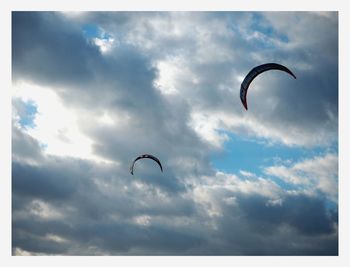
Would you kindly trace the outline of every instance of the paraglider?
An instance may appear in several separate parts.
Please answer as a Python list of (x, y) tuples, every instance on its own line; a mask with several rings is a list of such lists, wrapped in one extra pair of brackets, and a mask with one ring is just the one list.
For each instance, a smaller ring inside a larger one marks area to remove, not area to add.
[(160, 167), (160, 168), (163, 173), (163, 169), (161, 164), (159, 160), (159, 159), (152, 155), (148, 154), (143, 154), (145, 155), (138, 156), (132, 163), (130, 167), (130, 172), (133, 176), (134, 166), (135, 162), (141, 159), (148, 158), (153, 160), (157, 162)]
[(247, 94), (248, 88), (250, 84), (254, 79), (257, 76), (263, 72), (271, 70), (278, 70), (286, 72), (292, 76), (296, 79), (296, 76), (286, 67), (282, 65), (275, 63), (267, 63), (255, 67), (247, 74), (243, 81), (241, 85), (240, 92), (240, 99), (246, 110), (248, 110), (247, 103)]

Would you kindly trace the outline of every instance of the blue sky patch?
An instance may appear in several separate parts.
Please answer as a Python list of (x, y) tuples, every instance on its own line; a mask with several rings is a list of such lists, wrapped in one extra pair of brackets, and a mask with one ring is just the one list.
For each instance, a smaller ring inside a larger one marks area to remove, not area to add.
[(24, 106), (24, 108), (23, 113), (22, 111), (20, 115), (19, 124), (24, 128), (33, 128), (36, 126), (34, 122), (35, 117), (38, 112), (36, 104), (32, 101), (26, 101), (28, 102), (23, 102)]
[(253, 13), (253, 17), (251, 27), (253, 30), (258, 31), (264, 34), (264, 35), (277, 38), (284, 42), (288, 42), (289, 40), (287, 34), (284, 34), (280, 32), (277, 32), (273, 26), (268, 23), (264, 18), (262, 14), (258, 13)]
[(94, 24), (85, 24), (82, 26), (82, 30), (85, 37), (89, 39), (96, 38), (107, 40), (111, 38), (111, 35), (107, 34), (103, 29)]
[(252, 172), (258, 175), (263, 175), (263, 169), (266, 167), (281, 163), (288, 166), (289, 165), (305, 159), (322, 155), (331, 152), (338, 154), (338, 144), (336, 143), (329, 147), (316, 147), (308, 149), (308, 148), (296, 146), (291, 147), (280, 144), (269, 144), (266, 140), (260, 139), (251, 139), (232, 134), (233, 133), (226, 133), (230, 139), (225, 142), (223, 151), (212, 155), (211, 158), (213, 164), (215, 168), (221, 171), (232, 173), (237, 173), (241, 170)]

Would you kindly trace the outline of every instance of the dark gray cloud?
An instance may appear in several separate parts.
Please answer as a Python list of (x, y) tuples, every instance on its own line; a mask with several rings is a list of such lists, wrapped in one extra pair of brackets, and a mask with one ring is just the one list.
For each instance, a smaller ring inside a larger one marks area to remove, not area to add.
[[(85, 187), (88, 180), (84, 180), (81, 173), (76, 173), (76, 170), (84, 167), (85, 163), (73, 165), (65, 162), (66, 171), (64, 173), (62, 170), (63, 165), (59, 164), (51, 164), (48, 162), (43, 166), (36, 166), (24, 165), (14, 162), (12, 166), (13, 170), (12, 175), (12, 184), (15, 193), (24, 196), (28, 195), (30, 197), (35, 198), (37, 197), (45, 200), (58, 199), (63, 199), (71, 197), (79, 185), (78, 183), (82, 183), (85, 181), (84, 185)], [(74, 170), (77, 166), (79, 168)]]
[[(243, 197), (239, 199), (239, 207), (242, 209), (247, 220), (263, 227), (266, 233), (273, 233), (277, 226), (283, 224), (288, 224), (303, 234), (308, 235), (328, 234), (333, 232), (333, 223), (337, 223), (337, 219), (328, 215), (326, 210), (324, 200), (316, 198), (300, 195), (298, 196), (290, 196), (283, 200), (283, 205), (266, 205), (267, 200), (260, 196), (250, 197)], [(265, 225), (272, 227), (269, 230)]]
[(42, 160), (44, 156), (43, 155), (40, 146), (39, 142), (35, 139), (26, 134), (25, 134), (16, 127), (12, 127), (12, 158), (17, 159), (25, 162), (32, 161)]
[[(144, 186), (138, 189), (133, 186), (133, 180), (123, 181), (111, 177), (111, 172), (92, 171), (95, 167), (85, 162), (85, 168), (80, 169), (80, 174), (76, 173), (82, 183), (78, 186), (72, 186), (70, 181), (59, 179), (64, 184), (49, 183), (57, 174), (56, 168), (50, 168), (53, 173), (46, 173), (45, 177), (29, 171), (28, 165), (25, 173), (29, 182), (33, 182), (32, 175), (36, 174), (37, 185), (41, 189), (35, 189), (31, 186), (23, 187), (13, 183), (13, 247), (34, 253), (78, 255), (150, 255), (306, 255), (337, 255), (337, 228), (338, 214), (326, 209), (324, 199), (301, 194), (286, 196), (282, 203), (269, 204), (270, 198), (252, 194), (225, 192), (205, 184), (197, 184), (195, 188), (210, 188), (217, 190), (209, 202), (219, 201), (222, 209), (222, 216), (208, 217), (206, 208), (199, 202), (194, 203), (192, 199), (185, 195), (166, 195), (168, 191), (160, 191), (155, 187)], [(60, 167), (62, 177), (72, 176), (72, 166), (79, 164), (54, 160), (56, 167)], [(229, 196), (235, 196), (237, 205), (232, 206), (223, 200)], [(13, 178), (16, 182), (18, 173), (24, 169), (14, 166)], [(99, 173), (98, 183), (93, 186), (95, 173)]]
[(89, 69), (89, 59), (94, 63), (94, 58), (99, 58), (99, 53), (97, 47), (89, 44), (82, 35), (78, 35), (76, 27), (72, 24), (64, 20), (57, 13), (51, 12), (12, 12), (12, 40), (13, 48), (12, 59), (13, 77), (15, 80), (19, 77), (49, 84), (65, 85), (67, 84), (72, 85), (84, 82), (88, 83), (93, 78), (91, 69)]
[[(205, 141), (208, 133), (194, 128), (193, 114), (208, 115), (208, 119), (201, 122), (210, 129), (213, 118), (218, 121), (215, 130), (243, 132), (290, 145), (312, 146), (317, 145), (328, 146), (337, 140), (338, 97), (337, 14), (332, 12), (325, 16), (314, 13), (282, 13), (282, 18), (269, 13), (216, 12), (108, 12), (84, 13), (77, 16), (65, 13), (45, 12), (12, 12), (12, 68), (14, 84), (30, 82), (57, 93), (64, 106), (77, 116), (76, 122), (80, 131), (92, 141), (92, 154), (109, 162), (49, 155), (44, 146), (13, 119), (12, 186), (13, 207), (12, 244), (14, 254), (21, 250), (33, 253), (81, 255), (337, 255), (337, 214), (324, 206), (329, 200), (299, 192), (295, 195), (267, 179), (252, 181), (239, 180), (220, 184), (219, 177), (210, 160), (211, 154), (216, 148)], [(256, 65), (268, 61), (277, 61), (291, 68), (299, 79), (295, 80), (280, 73), (266, 73), (252, 84), (249, 96), (250, 113), (244, 113), (238, 95), (240, 83), (239, 78)], [(95, 41), (84, 36), (82, 26), (88, 23), (97, 25), (114, 38), (114, 46), (104, 54)], [(143, 153), (153, 154), (160, 158), (164, 168), (164, 174), (150, 162), (138, 162), (133, 177), (129, 173), (129, 165), (134, 158)], [(298, 17), (298, 29), (287, 30), (281, 20), (293, 22)], [(14, 100), (14, 108), (21, 118), (21, 100)], [(113, 123), (104, 123), (102, 119), (106, 113)], [(173, 86), (175, 93), (166, 93)], [(231, 181), (227, 174), (224, 181)]]
[[(13, 163), (13, 248), (36, 253), (80, 255), (236, 255), (336, 255), (338, 250), (336, 228), (338, 216), (335, 211), (326, 209), (324, 198), (302, 195), (286, 195), (281, 203), (273, 204), (270, 197), (259, 195), (227, 191), (223, 186), (220, 190), (220, 181), (215, 185), (215, 176), (210, 183), (201, 180), (184, 194), (170, 194), (160, 186), (151, 185), (144, 181), (141, 186), (132, 178), (123, 176), (117, 168), (102, 168), (92, 162), (70, 159), (51, 158), (43, 162), (43, 166), (21, 166), (17, 163)], [(193, 190), (214, 190), (208, 202), (214, 204), (216, 200), (223, 211), (220, 216), (208, 216), (207, 206), (192, 197)], [(229, 197), (234, 197), (236, 205), (232, 205), (224, 200)], [(266, 189), (259, 187), (262, 194)], [(248, 192), (241, 187), (241, 192)]]
[[(92, 185), (94, 180), (93, 172), (85, 171), (94, 168), (86, 163), (80, 174), (76, 174), (82, 182), (77, 186), (72, 186), (72, 182), (60, 178), (72, 176), (69, 162), (59, 162), (56, 167), (60, 167), (61, 177), (56, 177), (57, 173), (56, 168), (50, 168), (53, 173), (46, 173), (45, 177), (15, 165), (13, 175), (13, 247), (34, 253), (81, 255), (107, 254), (116, 255), (242, 255), (336, 255), (338, 250), (337, 241), (337, 230), (333, 228), (337, 223), (337, 214), (327, 210), (323, 199), (301, 195), (286, 197), (281, 205), (268, 205), (268, 198), (259, 196), (240, 194), (233, 194), (237, 202), (237, 206), (228, 205), (219, 198), (226, 194), (218, 191), (216, 199), (220, 201), (223, 212), (222, 216), (210, 218), (200, 202), (195, 204), (187, 195), (171, 195), (152, 186), (144, 186), (138, 189), (133, 186), (133, 181), (121, 181), (121, 179), (110, 179), (111, 173), (99, 177), (97, 181), (105, 186)], [(18, 174), (23, 170), (28, 181), (18, 186)], [(212, 221), (216, 229), (205, 223)], [(55, 240), (49, 236), (57, 236), (61, 239)], [(35, 174), (36, 181), (30, 177)], [(50, 206), (45, 208), (47, 202)], [(56, 182), (51, 181), (56, 178)]]

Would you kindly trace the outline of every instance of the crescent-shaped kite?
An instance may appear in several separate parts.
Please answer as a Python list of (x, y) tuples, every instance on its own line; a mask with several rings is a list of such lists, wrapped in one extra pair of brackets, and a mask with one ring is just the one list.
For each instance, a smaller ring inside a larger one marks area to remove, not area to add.
[(247, 74), (243, 81), (241, 85), (240, 92), (240, 98), (246, 110), (248, 110), (247, 103), (247, 95), (248, 87), (255, 77), (262, 73), (266, 71), (273, 70), (278, 70), (286, 72), (292, 76), (296, 79), (296, 76), (286, 67), (282, 65), (275, 63), (267, 63), (255, 67)]
[(141, 159), (148, 158), (153, 160), (157, 162), (160, 167), (160, 168), (163, 173), (163, 169), (161, 164), (159, 160), (159, 159), (152, 155), (148, 154), (143, 154), (145, 155), (138, 156), (132, 163), (130, 167), (130, 172), (133, 176), (133, 171), (135, 162)]

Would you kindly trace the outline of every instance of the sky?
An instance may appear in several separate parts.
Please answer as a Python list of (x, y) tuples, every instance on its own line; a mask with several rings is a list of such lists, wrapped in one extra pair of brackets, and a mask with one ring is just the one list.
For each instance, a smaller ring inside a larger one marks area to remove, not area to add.
[[(338, 255), (338, 12), (12, 12), (12, 255)], [(249, 87), (247, 112), (239, 99), (240, 84), (251, 68), (267, 62), (284, 64), (296, 75), (297, 79), (278, 71), (266, 72), (255, 79)], [(162, 162), (164, 172), (151, 160), (137, 161), (133, 176), (128, 171), (133, 158), (146, 153), (154, 155)]]

